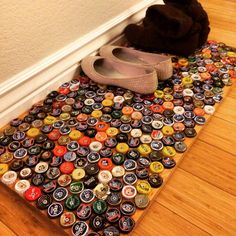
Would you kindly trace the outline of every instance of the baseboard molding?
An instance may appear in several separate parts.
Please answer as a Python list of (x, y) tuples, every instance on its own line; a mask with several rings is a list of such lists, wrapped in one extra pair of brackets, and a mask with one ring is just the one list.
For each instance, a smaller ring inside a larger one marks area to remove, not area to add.
[(156, 4), (163, 4), (162, 0), (155, 1), (153, 0), (145, 0), (128, 9), (118, 16), (102, 25), (95, 30), (89, 33), (52, 55), (46, 58), (40, 62), (16, 75), (0, 84), (0, 126), (2, 126), (29, 109), (34, 103), (43, 99), (51, 90), (56, 89), (62, 83), (70, 80), (78, 73), (79, 67), (79, 61), (86, 56), (93, 53), (96, 53), (97, 49), (106, 44), (117, 41), (121, 38), (121, 34), (124, 28), (127, 24), (139, 22), (144, 17), (146, 9), (149, 5)]

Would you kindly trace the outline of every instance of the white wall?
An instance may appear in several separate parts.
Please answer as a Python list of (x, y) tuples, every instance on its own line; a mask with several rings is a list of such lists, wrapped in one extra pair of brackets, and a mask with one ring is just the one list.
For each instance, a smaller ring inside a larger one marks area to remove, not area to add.
[(35, 64), (44, 58), (52, 54), (89, 32), (95, 29), (100, 25), (118, 15), (131, 6), (141, 2), (145, 2), (145, 0), (19, 0), (0, 0), (0, 84), (27, 68)]
[(71, 80), (78, 72), (80, 68), (79, 62), (86, 56), (97, 51), (97, 49), (105, 44), (109, 43), (120, 35), (126, 25), (140, 21), (145, 15), (147, 7), (154, 4), (163, 4), (163, 0), (47, 0), (20, 0), (19, 3), (15, 0), (0, 0), (0, 127), (6, 124), (10, 121), (26, 111), (35, 103), (43, 99), (52, 90), (56, 88), (64, 82)]

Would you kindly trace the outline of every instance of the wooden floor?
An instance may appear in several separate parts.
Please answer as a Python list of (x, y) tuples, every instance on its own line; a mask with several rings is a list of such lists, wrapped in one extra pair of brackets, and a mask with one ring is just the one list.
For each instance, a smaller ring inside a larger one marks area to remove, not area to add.
[[(146, 215), (136, 228), (133, 234), (135, 236), (186, 236), (225, 235), (236, 236), (236, 80), (229, 94), (224, 100), (210, 121), (203, 130), (183, 160), (148, 211)], [(211, 26), (211, 32), (209, 38), (221, 41), (229, 45), (236, 47), (236, 0), (200, 0), (202, 4), (207, 11), (210, 18)]]
[[(189, 235), (193, 236), (218, 235), (236, 235), (236, 122), (236, 81), (229, 94), (224, 100), (208, 124), (200, 134), (180, 165), (175, 171), (171, 178), (153, 203), (151, 208), (147, 211), (146, 215), (133, 232), (133, 236), (168, 236), (185, 236)], [(6, 188), (1, 187), (0, 200), (0, 236), (21, 235), (19, 236), (38, 235), (42, 236), (51, 235), (65, 235), (59, 227), (51, 226), (50, 221), (42, 215), (35, 211), (30, 207), (25, 205), (25, 202)], [(219, 40), (229, 45), (236, 47), (236, 0), (201, 0), (201, 2), (208, 13), (211, 23), (211, 33), (209, 38)]]

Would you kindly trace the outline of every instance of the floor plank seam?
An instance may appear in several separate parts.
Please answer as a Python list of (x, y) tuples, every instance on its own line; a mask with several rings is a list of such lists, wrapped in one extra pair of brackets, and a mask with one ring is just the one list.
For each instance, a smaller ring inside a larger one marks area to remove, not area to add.
[[(1, 224), (2, 224), (7, 228), (10, 233), (11, 231), (11, 235), (18, 236), (18, 234), (12, 229), (1, 220), (0, 219)], [(2, 229), (1, 228), (1, 230), (2, 230)]]
[(236, 121), (235, 123), (229, 120), (225, 119), (221, 117), (223, 114), (224, 113), (220, 113), (215, 115), (214, 116), (214, 117), (219, 118), (225, 121), (232, 123), (234, 125), (236, 125)]
[(201, 177), (194, 174), (180, 166), (179, 165), (179, 169), (181, 169), (183, 171), (188, 173), (201, 180), (212, 186), (213, 186), (225, 192), (226, 193), (227, 193), (233, 196), (234, 197), (236, 197), (236, 194), (233, 194), (229, 192), (226, 190), (222, 189), (210, 182), (202, 178)]
[(220, 146), (217, 146), (203, 139), (199, 136), (199, 138), (198, 139), (203, 142), (216, 148), (228, 154), (233, 155), (235, 155), (233, 153), (229, 152), (229, 151), (219, 147)]
[[(227, 120), (225, 120), (221, 117), (216, 117), (214, 113), (212, 117), (214, 117), (221, 120), (225, 121), (230, 124), (232, 124), (232, 122)], [(208, 126), (210, 123), (210, 121), (207, 125), (207, 126), (204, 127), (204, 128)], [(216, 111), (217, 113), (217, 110)]]
[[(4, 217), (2, 217), (1, 222), (3, 223), (1, 224), (4, 224), (8, 229), (14, 233), (14, 235), (19, 236), (20, 236), (14, 229), (14, 228), (10, 226), (12, 225), (6, 224), (9, 222), (2, 221), (3, 218), (4, 220)], [(1, 234), (0, 233), (0, 235), (1, 235)]]
[(213, 236), (212, 234), (208, 232), (204, 229), (203, 229), (197, 225), (185, 218), (174, 211), (166, 206), (159, 202), (157, 201), (159, 200), (155, 199), (155, 202), (159, 204), (163, 207), (170, 211), (185, 221), (186, 221), (192, 225), (193, 225), (197, 228), (206, 233), (209, 235)]
[(223, 113), (221, 113), (216, 110), (216, 113), (212, 116), (218, 119), (220, 119), (228, 123), (235, 125), (236, 123), (235, 123), (230, 120), (228, 120), (224, 118), (222, 118)]
[(178, 167), (182, 170), (180, 171), (186, 172), (186, 173), (191, 175), (204, 182), (205, 182), (213, 187), (217, 188), (219, 190), (224, 192), (232, 197), (236, 198), (236, 196), (233, 195), (233, 194), (226, 192), (228, 191), (223, 190), (216, 186), (212, 184), (207, 182), (208, 181), (203, 180), (199, 177), (185, 170), (180, 167)]

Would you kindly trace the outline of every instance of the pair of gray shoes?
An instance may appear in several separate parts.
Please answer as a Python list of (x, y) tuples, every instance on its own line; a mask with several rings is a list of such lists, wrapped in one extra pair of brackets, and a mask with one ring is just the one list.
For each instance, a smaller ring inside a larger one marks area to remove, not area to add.
[(154, 92), (157, 88), (158, 84), (158, 80), (165, 80), (171, 77), (173, 73), (173, 69), (172, 64), (171, 57), (159, 54), (151, 53), (144, 52), (130, 48), (110, 45), (107, 45), (102, 47), (99, 51), (100, 56), (89, 56), (83, 59), (81, 63), (82, 69), (87, 76), (92, 80), (100, 84), (112, 85), (124, 88), (142, 94), (149, 94)]

